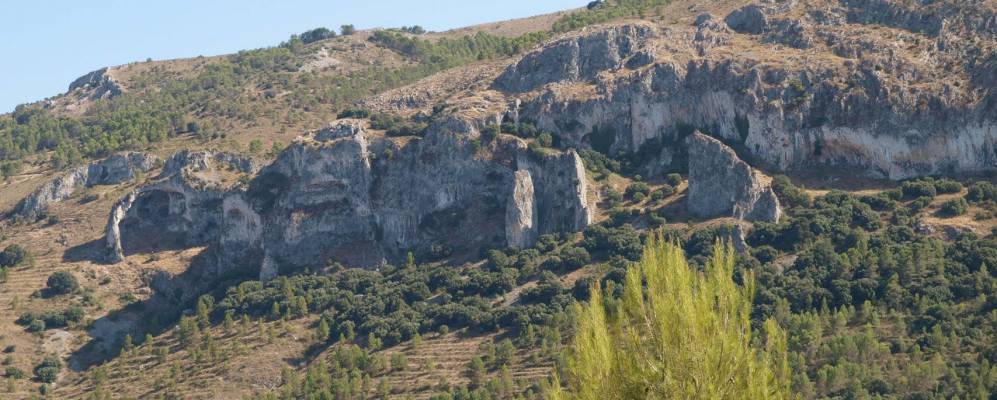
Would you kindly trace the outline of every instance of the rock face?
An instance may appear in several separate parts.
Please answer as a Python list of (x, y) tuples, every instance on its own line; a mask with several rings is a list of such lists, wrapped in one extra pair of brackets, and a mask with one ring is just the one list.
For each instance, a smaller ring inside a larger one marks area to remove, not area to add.
[(160, 162), (157, 157), (141, 153), (123, 153), (114, 155), (87, 165), (74, 168), (51, 182), (44, 184), (18, 203), (13, 210), (13, 215), (31, 219), (43, 214), (50, 205), (73, 195), (80, 189), (99, 185), (111, 185), (128, 181), (134, 178), (136, 172), (146, 172), (156, 167)]
[(107, 260), (118, 263), (128, 254), (167, 248), (182, 248), (204, 245), (214, 242), (219, 235), (219, 229), (222, 225), (222, 208), (224, 195), (240, 174), (252, 174), (256, 168), (251, 160), (224, 153), (183, 151), (176, 154), (167, 161), (161, 174), (150, 184), (134, 190), (116, 204), (109, 215), (106, 233)]
[(93, 99), (98, 99), (107, 98), (119, 95), (123, 92), (122, 87), (113, 79), (107, 67), (83, 75), (72, 82), (69, 87), (69, 92), (76, 90), (86, 93), (86, 97)]
[(705, 218), (720, 217), (733, 217), (744, 220), (755, 221), (777, 222), (781, 215), (781, 209), (777, 198), (771, 188), (762, 184), (759, 173), (738, 158), (734, 151), (718, 140), (696, 131), (688, 140), (689, 166), (689, 186), (687, 198), (687, 206), (689, 211), (696, 216)]
[[(125, 197), (109, 216), (107, 245), (110, 260), (119, 261), (127, 254), (142, 250), (135, 241), (155, 229), (165, 232), (163, 242), (178, 247), (208, 245), (216, 250), (219, 274), (253, 270), (263, 279), (302, 268), (323, 267), (330, 259), (350, 266), (371, 267), (402, 258), (410, 251), (423, 258), (445, 256), (449, 249), (469, 251), (477, 247), (531, 246), (539, 234), (582, 230), (592, 219), (586, 193), (585, 169), (574, 151), (533, 154), (519, 138), (503, 135), (481, 147), (471, 140), (477, 137), (477, 121), (446, 121), (431, 129), (424, 138), (402, 141), (370, 135), (359, 120), (342, 120), (291, 144), (273, 163), (259, 170), (236, 157), (213, 153), (182, 153), (172, 158), (157, 182)], [(247, 184), (230, 186), (221, 183), (228, 168), (253, 178)]]
[(586, 174), (582, 160), (573, 149), (566, 152), (546, 155), (539, 159), (535, 154), (521, 154), (518, 159), (519, 168), (528, 170), (534, 184), (534, 200), (537, 210), (537, 230), (539, 234), (562, 232), (572, 232), (582, 230), (592, 222), (593, 212), (587, 197), (587, 189)]
[(500, 90), (516, 92), (530, 91), (551, 82), (585, 80), (594, 78), (599, 72), (616, 67), (642, 47), (651, 32), (650, 28), (639, 25), (626, 25), (597, 31), (585, 36), (579, 36), (554, 43), (538, 51), (528, 54), (519, 62), (511, 66), (495, 80), (494, 86)]
[(506, 206), (506, 241), (510, 247), (524, 248), (533, 244), (537, 237), (537, 215), (533, 182), (529, 170), (520, 170), (515, 173), (514, 185)]
[(514, 61), (490, 86), (508, 97), (512, 115), (558, 135), (564, 146), (579, 148), (605, 146), (609, 154), (642, 152), (647, 145), (680, 149), (695, 128), (744, 147), (746, 155), (774, 169), (790, 172), (829, 167), (851, 174), (897, 179), (936, 174), (987, 172), (997, 170), (997, 76), (994, 72), (997, 65), (997, 11), (967, 2), (899, 2), (843, 0), (824, 5), (805, 1), (759, 1), (735, 10), (724, 18), (702, 14), (693, 25), (663, 28), (646, 22), (587, 29), (550, 42)]

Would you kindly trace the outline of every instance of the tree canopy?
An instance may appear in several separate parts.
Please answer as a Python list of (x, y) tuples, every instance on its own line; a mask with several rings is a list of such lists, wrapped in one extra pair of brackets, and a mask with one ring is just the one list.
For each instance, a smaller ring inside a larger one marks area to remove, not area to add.
[(658, 399), (671, 398), (694, 399), (784, 399), (791, 397), (785, 335), (772, 319), (764, 323), (764, 345), (754, 345), (750, 318), (755, 280), (750, 272), (743, 274), (744, 285), (737, 285), (733, 280), (735, 257), (732, 246), (717, 244), (702, 273), (690, 267), (680, 247), (658, 236), (649, 240), (640, 261), (627, 268), (622, 297), (617, 301), (604, 297), (598, 283), (592, 288), (589, 304), (576, 306), (577, 331), (567, 365), (566, 389), (557, 385), (550, 393), (550, 399)]

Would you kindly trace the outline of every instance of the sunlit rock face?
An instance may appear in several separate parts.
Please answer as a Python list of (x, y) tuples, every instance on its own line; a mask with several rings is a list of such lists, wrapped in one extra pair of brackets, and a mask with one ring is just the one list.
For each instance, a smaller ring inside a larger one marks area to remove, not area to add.
[(144, 251), (133, 243), (156, 228), (169, 246), (212, 245), (217, 257), (219, 275), (243, 270), (254, 271), (263, 279), (304, 268), (320, 268), (333, 261), (356, 267), (373, 267), (404, 258), (409, 251), (422, 256), (445, 256), (446, 249), (466, 251), (478, 247), (532, 246), (540, 234), (583, 230), (592, 220), (587, 197), (585, 170), (575, 151), (530, 152), (522, 140), (504, 135), (483, 146), (478, 140), (477, 122), (449, 122), (431, 130), (425, 137), (401, 142), (370, 134), (359, 120), (343, 120), (298, 139), (268, 165), (259, 169), (252, 161), (221, 153), (185, 153), (174, 156), (158, 179), (126, 196), (112, 209), (107, 228), (108, 258), (120, 262), (127, 254)]
[[(723, 17), (703, 14), (688, 26), (661, 27), (647, 22), (588, 28), (546, 44), (513, 62), (490, 86), (508, 96), (517, 118), (557, 134), (564, 146), (599, 149), (610, 154), (637, 153), (647, 144), (682, 149), (686, 137), (697, 129), (743, 148), (750, 159), (776, 170), (792, 172), (829, 167), (865, 176), (897, 179), (936, 174), (985, 172), (997, 169), (997, 127), (994, 122), (995, 46), (981, 47), (973, 43), (997, 44), (992, 13), (967, 4), (903, 3), (876, 1), (839, 1), (832, 8), (806, 2), (765, 1), (747, 5)], [(886, 29), (856, 29), (863, 25)]]

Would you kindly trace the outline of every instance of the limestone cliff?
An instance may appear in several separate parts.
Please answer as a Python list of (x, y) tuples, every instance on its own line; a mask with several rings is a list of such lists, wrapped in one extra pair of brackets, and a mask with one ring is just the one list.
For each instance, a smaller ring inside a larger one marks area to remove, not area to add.
[(533, 182), (529, 170), (520, 170), (515, 173), (514, 185), (506, 206), (506, 241), (510, 247), (524, 248), (530, 246), (537, 238), (537, 214)]
[(121, 153), (86, 165), (73, 168), (52, 181), (44, 184), (18, 203), (11, 213), (16, 216), (31, 219), (43, 214), (50, 205), (63, 200), (75, 194), (78, 190), (98, 185), (111, 185), (121, 183), (133, 179), (136, 173), (149, 171), (157, 166), (160, 162), (157, 157), (141, 153)]
[(994, 121), (994, 52), (997, 36), (993, 32), (994, 9), (978, 10), (971, 2), (901, 3), (881, 1), (774, 1), (752, 3), (721, 17), (703, 14), (691, 24), (665, 27), (646, 22), (589, 28), (551, 42), (514, 61), (490, 86), (508, 96), (512, 115), (558, 134), (565, 145), (585, 149), (600, 140), (610, 154), (637, 152), (646, 145), (682, 147), (686, 136), (696, 128), (743, 147), (751, 159), (788, 173), (822, 167), (845, 169), (869, 176), (897, 179), (934, 174), (992, 171), (997, 168), (997, 125)]
[[(533, 154), (521, 139), (503, 135), (482, 146), (470, 139), (477, 137), (478, 121), (447, 121), (432, 129), (425, 137), (402, 141), (371, 134), (359, 120), (343, 120), (301, 138), (281, 153), (273, 163), (259, 170), (237, 157), (214, 153), (182, 153), (173, 157), (155, 183), (136, 190), (117, 205), (109, 216), (107, 245), (111, 261), (120, 261), (125, 255), (141, 249), (127, 243), (147, 234), (157, 234), (176, 246), (210, 245), (215, 247), (220, 274), (238, 268), (256, 271), (263, 280), (285, 270), (321, 267), (331, 260), (353, 266), (368, 267), (403, 258), (410, 250), (420, 257), (440, 257), (451, 251), (470, 251), (476, 247), (531, 246), (539, 234), (582, 230), (591, 222), (592, 214), (586, 195), (586, 176), (580, 158), (574, 151)], [(225, 186), (222, 182), (228, 168), (252, 177), (248, 183)]]
[(237, 184), (239, 174), (252, 174), (257, 168), (251, 160), (224, 153), (182, 151), (169, 159), (160, 174), (151, 183), (136, 189), (127, 195), (114, 206), (109, 216), (106, 232), (107, 259), (113, 262), (122, 261), (126, 254), (173, 247), (180, 248), (209, 244), (219, 236), (223, 199), (230, 187)]

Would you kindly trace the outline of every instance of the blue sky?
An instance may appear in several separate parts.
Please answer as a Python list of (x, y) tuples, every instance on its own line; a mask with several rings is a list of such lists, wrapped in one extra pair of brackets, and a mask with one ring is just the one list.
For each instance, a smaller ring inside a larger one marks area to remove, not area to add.
[(198, 0), (142, 1), (107, 0), (35, 0), (5, 2), (3, 12), (6, 16), (0, 26), (0, 53), (6, 56), (0, 64), (0, 113), (9, 112), (18, 104), (36, 101), (64, 92), (72, 80), (91, 70), (151, 58), (155, 60), (223, 54), (241, 50), (275, 45), (296, 33), (320, 26), (331, 28), (354, 23), (358, 28), (391, 27), (417, 24), (434, 31), (533, 15), (584, 6), (587, 0), (513, 0), (491, 1), (469, 0), (290, 0), (286, 1), (240, 0)]

